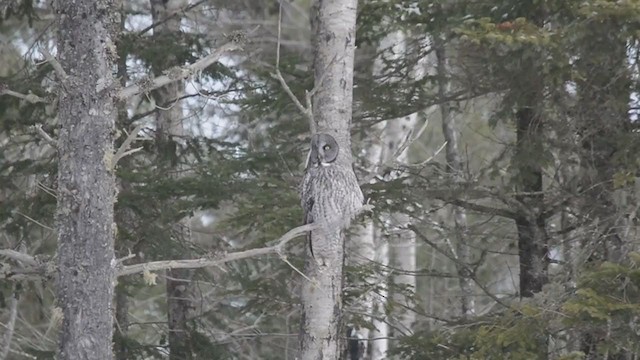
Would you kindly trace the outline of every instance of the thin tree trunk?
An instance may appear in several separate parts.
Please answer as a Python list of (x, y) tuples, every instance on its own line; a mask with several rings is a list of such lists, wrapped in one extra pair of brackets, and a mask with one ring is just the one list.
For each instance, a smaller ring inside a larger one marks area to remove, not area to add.
[[(397, 316), (397, 328), (401, 330), (401, 335), (408, 335), (412, 334), (413, 325), (416, 319), (415, 314), (411, 309), (415, 306), (412, 297), (416, 287), (416, 278), (414, 274), (416, 270), (416, 240), (415, 233), (406, 227), (410, 222), (410, 216), (400, 211), (385, 215), (389, 229), (389, 237), (388, 241), (392, 248), (393, 266), (401, 270), (401, 274), (392, 277), (394, 284), (399, 285), (408, 291), (394, 294), (395, 301), (404, 305), (397, 308), (400, 312)], [(405, 117), (387, 121), (384, 131), (384, 138), (383, 157), (384, 161), (388, 161), (395, 155), (400, 163), (408, 163), (408, 151), (406, 150), (399, 154), (397, 152), (402, 143), (415, 127), (418, 119), (417, 114), (412, 114)]]
[[(388, 286), (386, 276), (378, 275), (368, 281), (372, 284), (376, 284), (379, 289), (378, 292), (366, 291), (363, 297), (363, 310), (367, 313), (373, 314), (371, 320), (373, 328), (370, 332), (367, 328), (360, 329), (360, 335), (365, 341), (362, 360), (368, 358), (377, 360), (385, 358), (388, 347), (389, 325), (385, 322), (386, 314), (386, 306), (388, 294)], [(388, 240), (380, 236), (380, 232), (373, 219), (366, 222), (363, 228), (355, 239), (365, 251), (354, 252), (371, 262), (379, 264), (383, 269), (389, 267), (389, 247)], [(373, 173), (377, 173), (384, 160), (382, 156), (384, 146), (382, 142), (384, 127), (384, 123), (379, 123), (372, 127), (373, 136), (369, 134), (370, 143), (367, 149), (367, 164)]]
[(112, 73), (115, 58), (113, 38), (114, 17), (118, 10), (110, 0), (59, 0), (58, 5), (58, 51), (60, 64), (68, 76), (65, 82), (60, 86), (59, 113), (60, 128), (58, 148), (58, 187), (57, 191), (58, 265), (59, 274), (57, 301), (64, 315), (60, 336), (58, 359), (97, 359), (112, 360), (113, 315), (112, 311), (115, 277), (114, 242), (114, 205), (116, 189), (112, 164), (114, 127), (117, 114), (113, 98), (116, 86)]
[[(368, 219), (348, 244), (348, 251), (347, 262), (361, 266), (372, 266), (372, 263), (381, 261), (377, 256), (381, 247), (380, 241), (377, 237), (376, 227), (373, 219)], [(378, 277), (374, 276), (366, 280), (364, 284), (349, 284), (351, 287), (356, 286), (364, 290), (362, 296), (356, 304), (359, 313), (372, 314), (372, 320), (375, 329), (375, 316), (384, 316), (384, 312), (380, 313), (376, 311), (376, 305), (380, 300), (373, 291), (368, 291), (369, 284), (380, 284)], [(366, 327), (359, 327), (354, 329), (356, 332), (359, 340), (357, 344), (352, 340), (349, 342), (348, 351), (349, 356), (347, 360), (357, 360), (364, 359), (369, 351), (369, 338), (376, 330), (371, 331)], [(371, 141), (366, 150), (366, 165), (372, 173), (377, 171), (382, 162), (382, 146), (375, 136), (369, 136)], [(383, 124), (377, 124), (373, 126), (379, 136), (382, 131)], [(358, 346), (359, 350), (355, 351), (352, 346)], [(388, 257), (384, 263), (384, 265), (388, 265)], [(386, 240), (384, 246), (386, 246)]]
[[(374, 340), (371, 341), (371, 360), (380, 360), (387, 359), (387, 353), (389, 349), (389, 342), (390, 328), (387, 320), (386, 311), (389, 292), (386, 280), (383, 280), (380, 284), (379, 294), (375, 298), (373, 312), (375, 318), (372, 324), (374, 328), (371, 332), (370, 338)], [(374, 228), (373, 231), (374, 240), (376, 241), (376, 261), (383, 267), (388, 267), (390, 263), (389, 246), (388, 240), (380, 234), (379, 229)]]
[(541, 215), (543, 208), (542, 179), (542, 168), (540, 164), (542, 125), (539, 117), (532, 107), (523, 107), (516, 114), (517, 139), (516, 152), (519, 188), (516, 198), (527, 210), (520, 210), (520, 216), (516, 221), (518, 236), (518, 241), (520, 272), (519, 278), (520, 284), (520, 296), (525, 297), (531, 297), (542, 290), (542, 286), (548, 282), (548, 239), (545, 228), (545, 222)]
[[(326, 133), (332, 135), (340, 147), (334, 167), (353, 173), (352, 164), (350, 129), (352, 110), (353, 68), (355, 44), (356, 0), (320, 0), (313, 2), (311, 20), (313, 38), (312, 43), (314, 55), (314, 72), (316, 91), (313, 101), (313, 116), (318, 133)], [(311, 238), (314, 248), (314, 254), (321, 262), (308, 255), (305, 264), (305, 273), (313, 281), (304, 281), (302, 291), (302, 312), (299, 356), (300, 360), (328, 360), (340, 358), (341, 340), (344, 336), (341, 330), (344, 251), (344, 234), (339, 228), (331, 231), (312, 231)], [(329, 193), (319, 195), (329, 198), (337, 196), (336, 190), (343, 194), (354, 189), (328, 189)]]
[[(468, 226), (465, 208), (454, 206), (453, 211), (456, 256), (460, 264), (456, 264), (459, 280), (461, 313), (464, 318), (475, 314), (475, 299), (473, 295), (473, 281), (466, 272), (465, 264), (470, 264), (470, 252), (467, 243), (470, 239), (468, 237)], [(455, 119), (448, 103), (443, 103), (440, 107), (442, 122), (442, 129), (446, 145), (445, 149), (446, 153), (447, 169), (452, 176), (454, 183), (459, 183), (463, 181), (463, 164), (459, 153), (458, 132), (456, 128)], [(445, 98), (450, 88), (446, 51), (440, 35), (435, 35), (434, 42), (436, 60), (436, 74), (438, 85), (438, 94), (441, 99)]]
[[(178, 360), (191, 359), (193, 355), (191, 349), (188, 322), (192, 306), (191, 281), (194, 271), (187, 269), (171, 269), (166, 271), (166, 281), (169, 351), (171, 360)], [(158, 145), (160, 153), (170, 157), (164, 160), (164, 165), (172, 168), (176, 165), (170, 161), (175, 155), (175, 142), (184, 135), (182, 106), (176, 101), (184, 92), (184, 85), (183, 81), (177, 81), (154, 91), (153, 96), (157, 106), (162, 107), (156, 117)], [(176, 1), (150, 0), (153, 23), (159, 24), (154, 30), (154, 35), (160, 43), (179, 44), (181, 16), (176, 15), (176, 11), (186, 6), (187, 2), (183, 0)], [(172, 226), (172, 236), (178, 241), (181, 251), (173, 252), (178, 257), (188, 257), (188, 247), (181, 243), (188, 239), (188, 219)], [(173, 66), (180, 65), (172, 54), (167, 54), (165, 60), (153, 69), (158, 76), (161, 72)], [(172, 173), (179, 173), (175, 167)]]

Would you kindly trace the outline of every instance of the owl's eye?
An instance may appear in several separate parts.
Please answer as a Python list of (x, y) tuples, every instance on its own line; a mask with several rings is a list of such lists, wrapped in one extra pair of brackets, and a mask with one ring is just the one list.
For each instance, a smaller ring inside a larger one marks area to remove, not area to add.
[(327, 151), (331, 149), (331, 146), (329, 145), (324, 145), (323, 148), (323, 150)]

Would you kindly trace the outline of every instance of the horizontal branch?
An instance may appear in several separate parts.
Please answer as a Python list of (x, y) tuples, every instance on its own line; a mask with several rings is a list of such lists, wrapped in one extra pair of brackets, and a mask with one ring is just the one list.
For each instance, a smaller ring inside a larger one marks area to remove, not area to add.
[[(284, 247), (288, 242), (317, 228), (316, 224), (307, 224), (292, 229), (276, 240), (276, 244), (272, 246), (241, 251), (226, 254), (216, 258), (203, 258), (184, 260), (178, 260), (156, 261), (144, 263), (128, 265), (123, 265), (124, 260), (131, 258), (131, 254), (117, 261), (117, 277), (140, 273), (147, 271), (155, 271), (180, 268), (185, 269), (190, 269), (217, 266), (233, 261), (271, 254), (277, 254), (286, 261), (284, 253)], [(12, 250), (6, 249), (0, 249), (0, 255), (13, 260), (22, 262), (29, 266), (20, 267), (2, 268), (4, 271), (0, 274), (0, 278), (8, 280), (17, 281), (47, 277), (52, 275), (56, 272), (56, 267), (53, 261), (39, 261), (27, 254)]]
[(171, 269), (190, 269), (217, 266), (233, 261), (270, 254), (277, 254), (281, 256), (285, 245), (291, 240), (317, 228), (314, 224), (308, 224), (297, 227), (289, 231), (277, 240), (277, 244), (269, 247), (253, 249), (225, 254), (226, 255), (216, 258), (204, 258), (184, 260), (176, 260), (158, 261), (122, 266), (118, 270), (117, 276), (123, 276), (130, 275), (147, 271), (155, 271)]
[(24, 94), (13, 91), (9, 89), (5, 88), (3, 84), (0, 84), (0, 95), (7, 95), (15, 97), (26, 101), (33, 104), (40, 103), (45, 103), (49, 102), (46, 99), (31, 93), (27, 94)]
[(458, 196), (464, 192), (472, 192), (479, 196), (486, 197), (488, 194), (483, 191), (468, 189), (463, 190), (461, 189), (448, 189), (444, 190), (438, 189), (426, 189), (426, 194), (431, 197), (452, 205), (458, 206), (470, 210), (491, 215), (496, 215), (511, 219), (516, 219), (520, 217), (517, 213), (508, 209), (488, 206), (456, 198)]

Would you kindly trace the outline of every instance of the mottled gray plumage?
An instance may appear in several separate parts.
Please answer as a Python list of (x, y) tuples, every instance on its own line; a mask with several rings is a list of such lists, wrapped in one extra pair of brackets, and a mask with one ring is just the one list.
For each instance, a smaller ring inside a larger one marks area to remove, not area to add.
[[(350, 164), (345, 164), (337, 161), (340, 149), (335, 139), (330, 134), (314, 134), (311, 140), (311, 147), (305, 173), (301, 187), (301, 203), (304, 213), (304, 224), (317, 223), (319, 226), (318, 230), (328, 234), (348, 227), (351, 221), (363, 207), (364, 198), (353, 170)], [(310, 235), (309, 244), (313, 257), (313, 252)]]

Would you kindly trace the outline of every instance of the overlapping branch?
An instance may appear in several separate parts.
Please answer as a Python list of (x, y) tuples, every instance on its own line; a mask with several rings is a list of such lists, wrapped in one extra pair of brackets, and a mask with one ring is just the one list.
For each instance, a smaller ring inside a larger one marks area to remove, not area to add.
[[(272, 254), (276, 254), (286, 262), (285, 246), (288, 242), (317, 228), (315, 224), (306, 224), (292, 229), (276, 240), (274, 245), (266, 247), (234, 252), (217, 256), (183, 260), (177, 260), (155, 261), (144, 263), (128, 265), (123, 265), (123, 261), (117, 261), (117, 277), (124, 276), (145, 272), (173, 269), (190, 269), (219, 266), (229, 262)], [(0, 269), (0, 279), (15, 281), (51, 277), (54, 273), (56, 268), (53, 260), (43, 261), (30, 255), (13, 250), (5, 249), (0, 249), (0, 256), (11, 260), (21, 265), (14, 266), (4, 263)]]

